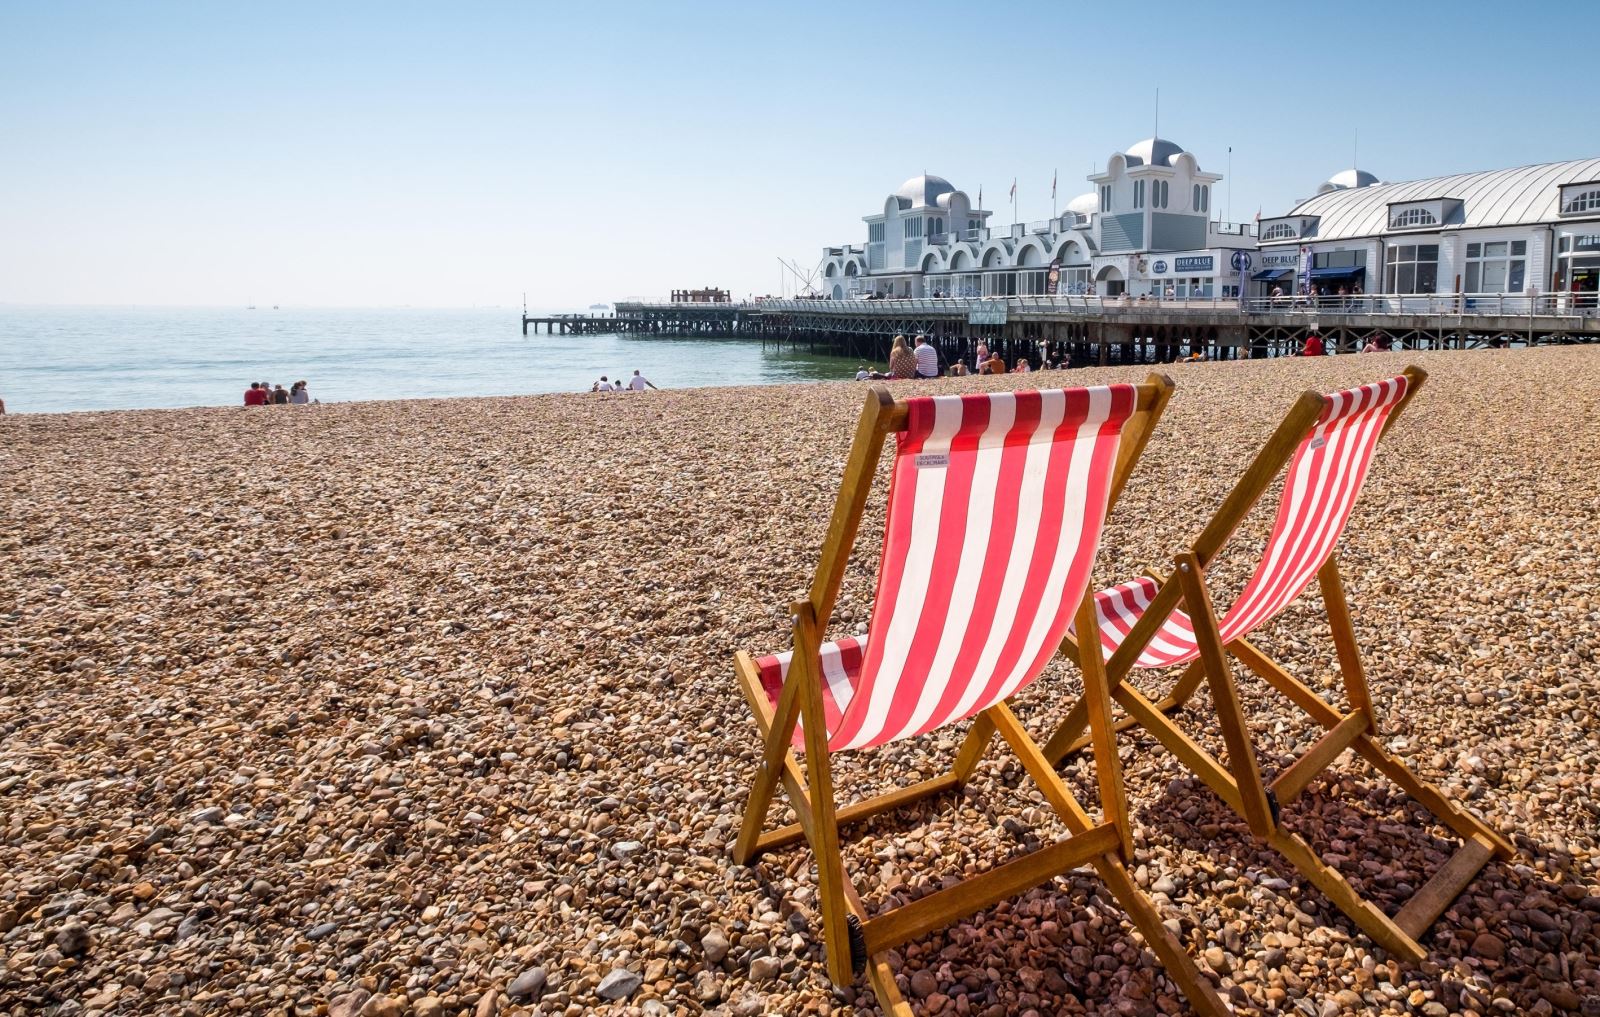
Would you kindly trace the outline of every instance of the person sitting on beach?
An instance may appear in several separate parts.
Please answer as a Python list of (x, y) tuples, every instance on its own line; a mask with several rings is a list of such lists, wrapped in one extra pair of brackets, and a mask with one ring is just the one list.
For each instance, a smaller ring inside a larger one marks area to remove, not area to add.
[(989, 358), (981, 364), (979, 370), (980, 374), (996, 375), (1008, 373), (1005, 362), (997, 352), (990, 354)]
[(916, 373), (919, 378), (928, 379), (937, 377), (939, 373), (938, 355), (936, 350), (929, 341), (925, 334), (919, 334), (916, 338), (916, 346), (914, 352), (916, 363)]
[(889, 373), (892, 379), (902, 380), (914, 378), (917, 374), (918, 362), (915, 354), (907, 347), (905, 337), (897, 334), (893, 339), (889, 360)]
[(633, 375), (628, 384), (629, 388), (634, 391), (642, 391), (647, 387), (654, 389), (658, 388), (644, 378), (643, 378), (639, 370), (635, 368)]
[(607, 392), (611, 391), (611, 385), (608, 376), (602, 375), (591, 387), (591, 392)]
[(308, 383), (303, 380), (294, 383), (291, 388), (290, 393), (290, 403), (294, 405), (302, 405), (309, 404), (310, 400), (308, 389)]
[(1022, 357), (1017, 359), (1012, 373), (1028, 373), (1032, 370), (1030, 363), (1026, 357)]
[(290, 393), (280, 384), (274, 387), (272, 394), (272, 403), (275, 405), (288, 405), (290, 400)]
[(965, 363), (958, 360), (951, 365), (950, 372), (950, 376), (961, 377), (967, 376), (970, 372)]
[(1325, 355), (1325, 349), (1324, 342), (1318, 334), (1312, 333), (1306, 340), (1302, 349), (1300, 355), (1305, 357)]
[(244, 394), (244, 405), (248, 407), (266, 405), (268, 400), (268, 393), (261, 388), (259, 382), (253, 382)]

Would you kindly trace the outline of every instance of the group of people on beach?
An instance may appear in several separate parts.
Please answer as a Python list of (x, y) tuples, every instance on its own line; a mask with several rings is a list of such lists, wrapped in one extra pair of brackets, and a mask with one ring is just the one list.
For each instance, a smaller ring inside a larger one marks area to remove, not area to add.
[(604, 374), (591, 385), (590, 392), (635, 391), (643, 391), (647, 388), (654, 389), (659, 388), (642, 376), (640, 371), (636, 369), (630, 379), (625, 384), (620, 376), (614, 381)]
[[(1376, 331), (1368, 335), (1360, 352), (1365, 353), (1388, 352), (1398, 348), (1392, 337), (1382, 331)], [(1328, 351), (1324, 339), (1314, 331), (1306, 339), (1297, 355), (1302, 357), (1327, 355)]]
[[(881, 372), (860, 364), (855, 380), (898, 380), (939, 377), (942, 372), (939, 355), (926, 334), (917, 334), (913, 346), (908, 346), (905, 335), (895, 335), (892, 341), (887, 372)], [(985, 342), (976, 343), (972, 365), (958, 359), (948, 367), (949, 376), (988, 375), (1014, 373), (1029, 373), (1034, 369), (1028, 357), (1018, 357), (1011, 367), (997, 352), (991, 352)], [(1044, 360), (1039, 367), (1046, 370), (1069, 368), (1070, 364), (1064, 361), (1056, 365)]]
[(244, 394), (243, 402), (244, 406), (284, 405), (304, 405), (312, 402), (306, 380), (296, 381), (287, 391), (281, 384), (274, 386), (267, 382), (252, 382)]

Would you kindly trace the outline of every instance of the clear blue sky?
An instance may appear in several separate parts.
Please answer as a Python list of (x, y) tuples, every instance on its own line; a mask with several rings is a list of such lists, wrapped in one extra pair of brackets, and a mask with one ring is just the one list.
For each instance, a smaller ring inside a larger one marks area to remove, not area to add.
[(567, 306), (711, 283), (742, 293), (777, 290), (780, 255), (813, 267), (824, 244), (863, 241), (862, 222), (903, 179), (927, 169), (975, 195), (981, 183), (996, 225), (1011, 219), (1005, 191), (1016, 176), (1023, 220), (1048, 216), (1050, 174), (1059, 167), (1061, 203), (1090, 189), (1083, 175), (1151, 130), (1155, 88), (1161, 88), (1160, 133), (1192, 150), (1206, 170), (1234, 169), (1216, 199), (1236, 220), (1280, 212), (1351, 161), (1352, 134), (1360, 129), (1360, 166), (1392, 180), (1600, 154), (1600, 115), (1574, 33), (1593, 25), (1583, 5), (1516, 2), (1278, 4), (880, 3), (164, 3), (3, 0), (0, 4), (0, 302), (66, 303), (503, 306)]

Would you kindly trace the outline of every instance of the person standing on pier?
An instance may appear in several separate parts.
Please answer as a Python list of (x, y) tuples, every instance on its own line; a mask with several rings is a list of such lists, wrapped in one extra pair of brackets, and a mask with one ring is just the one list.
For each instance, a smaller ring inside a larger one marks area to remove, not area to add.
[(916, 373), (919, 378), (936, 378), (939, 373), (938, 356), (937, 352), (930, 342), (925, 334), (919, 334), (916, 338), (916, 345), (914, 353), (916, 364)]

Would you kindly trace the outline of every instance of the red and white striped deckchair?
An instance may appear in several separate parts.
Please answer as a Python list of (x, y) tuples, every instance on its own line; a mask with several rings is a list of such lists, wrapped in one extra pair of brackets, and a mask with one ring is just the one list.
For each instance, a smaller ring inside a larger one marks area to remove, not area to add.
[[(894, 400), (874, 388), (863, 411), (810, 595), (793, 605), (793, 651), (768, 657), (736, 653), (736, 674), (763, 736), (764, 752), (734, 852), (738, 863), (805, 838), (816, 853), (828, 974), (837, 985), (848, 985), (864, 968), (885, 1011), (910, 1013), (886, 962), (885, 952), (1081, 865), (1094, 866), (1194, 1006), (1205, 1015), (1228, 1012), (1125, 869), (1132, 850), (1126, 803), (1098, 659), (1085, 671), (1102, 815), (1097, 822), (1082, 808), (1011, 711), (1007, 701), (1037, 678), (1073, 622), (1095, 629), (1090, 577), (1104, 520), (1171, 395), (1171, 380), (1153, 375), (1147, 384)], [(838, 828), (962, 786), (997, 733), (1015, 750), (1072, 835), (970, 879), (870, 918), (843, 872)], [(830, 755), (923, 735), (975, 717), (948, 774), (841, 809), (834, 805)], [(823, 627), (830, 618), (884, 441), (891, 432), (897, 437), (873, 613), (867, 636), (824, 642)], [(767, 810), (781, 782), (798, 822), (763, 833)], [(795, 750), (806, 755), (803, 774)]]
[[(1271, 843), (1376, 941), (1398, 956), (1416, 962), (1425, 954), (1417, 939), (1494, 855), (1509, 859), (1513, 849), (1505, 839), (1419, 778), (1382, 746), (1334, 550), (1368, 474), (1379, 441), (1427, 378), (1414, 366), (1395, 378), (1326, 396), (1309, 391), (1301, 396), (1191, 547), (1175, 558), (1177, 569), (1164, 581), (1148, 575), (1097, 593), (1095, 614), (1111, 697), (1129, 713), (1116, 729), (1138, 725), (1150, 731), (1245, 818), (1252, 832)], [(1279, 824), (1279, 811), (1348, 748), (1353, 748), (1464, 838), (1463, 848), (1392, 918), (1364, 899), (1304, 842)], [(1276, 618), (1314, 579), (1319, 580), (1350, 710), (1341, 713), (1248, 641), (1251, 633)], [(1327, 729), (1326, 733), (1269, 784), (1263, 783), (1228, 661), (1233, 656)], [(1205, 583), (1205, 573), (1235, 530), (1287, 463), (1288, 467), (1273, 527), (1255, 571), (1230, 609), (1218, 618)], [(1228, 763), (1222, 764), (1166, 716), (1186, 703), (1204, 680), (1212, 693)], [(1076, 704), (1044, 749), (1052, 764), (1090, 743), (1082, 734), (1092, 703)], [(1160, 669), (1187, 665), (1169, 696), (1153, 703), (1125, 680), (1132, 670)], [(1067, 653), (1080, 657), (1080, 639), (1068, 636)]]

